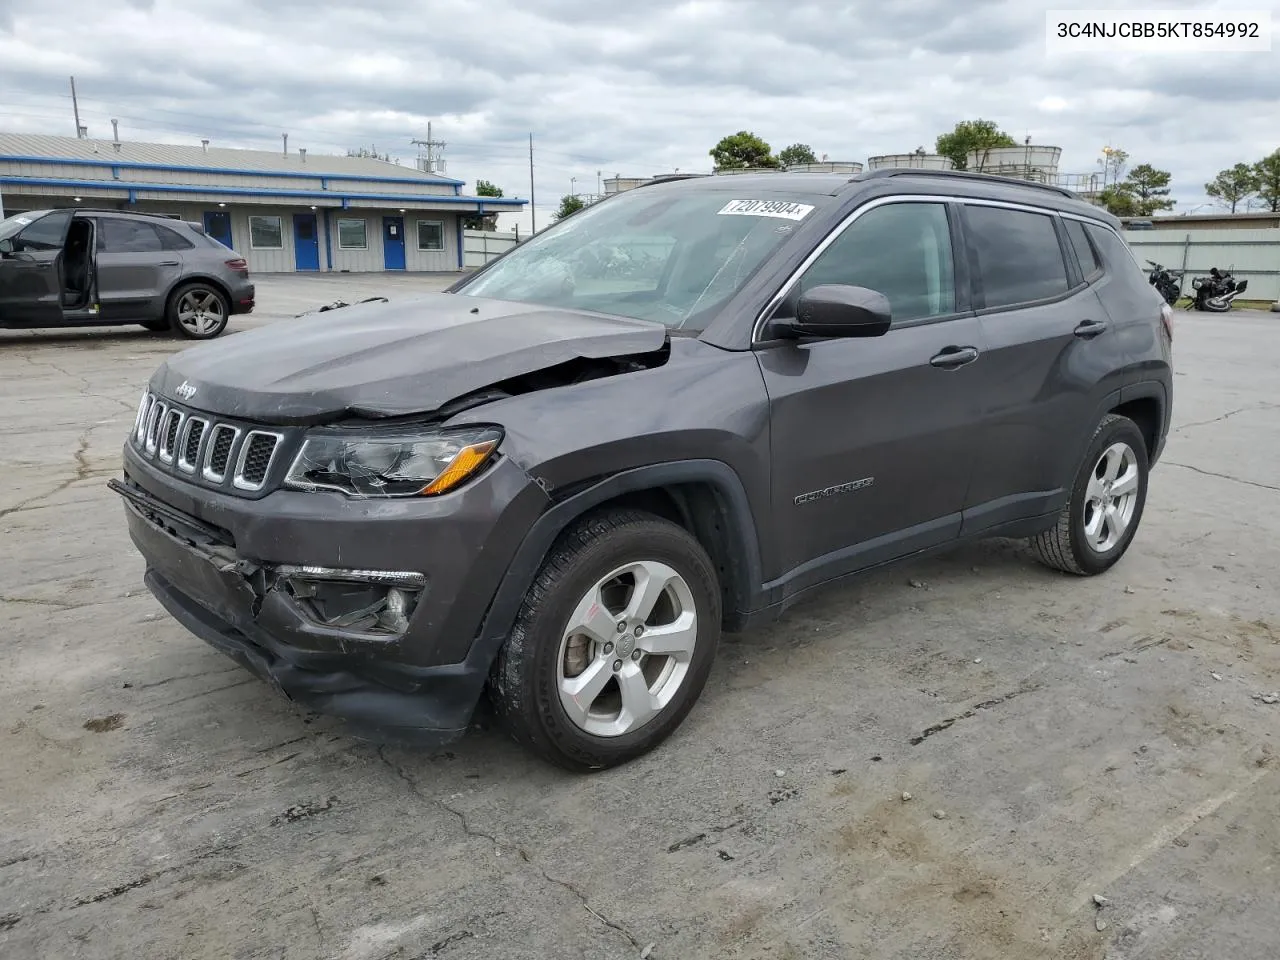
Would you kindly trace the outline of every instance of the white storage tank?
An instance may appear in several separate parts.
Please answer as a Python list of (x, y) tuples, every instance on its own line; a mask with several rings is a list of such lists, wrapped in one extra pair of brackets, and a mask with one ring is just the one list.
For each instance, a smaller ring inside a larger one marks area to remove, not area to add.
[(910, 153), (874, 156), (868, 159), (868, 166), (871, 170), (891, 168), (910, 168), (944, 170), (951, 170), (954, 166), (951, 158), (943, 155), (916, 152)]
[(1004, 175), (1021, 176), (1038, 173), (1046, 177), (1056, 177), (1062, 151), (1058, 146), (1028, 145), (992, 148), (970, 152), (967, 156), (967, 166), (970, 171)]
[(628, 177), (614, 176), (616, 177), (603, 179), (604, 195), (610, 195), (633, 189), (646, 182), (652, 178), (644, 177)]
[(813, 172), (843, 174), (857, 174), (862, 172), (864, 165), (859, 162), (852, 162), (822, 161), (823, 162), (802, 163), (790, 165), (785, 168), (787, 172)]
[(713, 171), (715, 175), (735, 175), (750, 174), (773, 173), (781, 172), (778, 168), (717, 168)]

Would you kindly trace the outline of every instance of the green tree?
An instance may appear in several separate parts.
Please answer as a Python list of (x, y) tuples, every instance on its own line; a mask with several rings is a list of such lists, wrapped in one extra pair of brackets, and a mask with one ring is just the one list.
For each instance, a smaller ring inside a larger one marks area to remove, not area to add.
[(1271, 212), (1280, 212), (1280, 148), (1254, 165), (1254, 172), (1258, 182), (1257, 193), (1259, 197), (1267, 206)]
[(1101, 162), (1103, 169), (1103, 185), (1109, 184), (1120, 185), (1130, 155), (1122, 149), (1108, 147), (1103, 149), (1103, 158)]
[(1254, 167), (1244, 163), (1237, 163), (1231, 167), (1220, 171), (1213, 181), (1205, 184), (1205, 193), (1218, 200), (1234, 214), (1239, 203), (1254, 195), (1259, 188), (1259, 179)]
[(708, 152), (713, 158), (717, 169), (775, 168), (779, 166), (779, 160), (772, 155), (770, 144), (751, 132), (745, 130), (724, 137)]
[(566, 195), (561, 198), (559, 207), (553, 216), (553, 221), (558, 221), (565, 218), (582, 209), (588, 205), (580, 198), (573, 195)]
[(1152, 165), (1144, 163), (1134, 166), (1121, 186), (1133, 197), (1137, 216), (1149, 216), (1160, 210), (1172, 209), (1176, 201), (1168, 198), (1171, 176), (1169, 172), (1156, 169)]
[(1099, 199), (1104, 207), (1113, 215), (1119, 217), (1130, 217), (1139, 215), (1137, 200), (1129, 189), (1126, 183), (1110, 185), (1099, 193)]
[(980, 151), (994, 148), (1017, 146), (1012, 137), (998, 128), (994, 122), (982, 119), (958, 122), (953, 130), (938, 136), (935, 143), (937, 153), (951, 158), (956, 170), (967, 170), (968, 154), (973, 151)]
[[(464, 229), (494, 231), (497, 227), (497, 213), (486, 213), (478, 215), (474, 215), (463, 218)], [(502, 189), (489, 181), (482, 179), (476, 180), (475, 195), (482, 197), (504, 197)]]
[(785, 148), (779, 152), (777, 159), (783, 166), (787, 166), (817, 162), (816, 154), (808, 144), (796, 143)]

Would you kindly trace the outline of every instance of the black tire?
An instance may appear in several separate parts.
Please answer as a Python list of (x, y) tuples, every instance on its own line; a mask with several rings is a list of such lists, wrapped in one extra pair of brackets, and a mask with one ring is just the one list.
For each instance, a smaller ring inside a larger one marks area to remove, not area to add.
[[(214, 286), (203, 282), (192, 282), (180, 286), (174, 290), (168, 301), (166, 309), (166, 321), (174, 332), (188, 339), (199, 340), (210, 340), (220, 335), (226, 328), (230, 314), (230, 305), (227, 296)], [(208, 318), (216, 308), (218, 315), (207, 328), (202, 329), (182, 321), (183, 309), (188, 297), (207, 305), (203, 313)]]
[(1229, 312), (1231, 308), (1231, 301), (1224, 302), (1210, 298), (1205, 300), (1204, 304), (1204, 308), (1206, 312), (1222, 313)]
[[(517, 742), (549, 762), (577, 773), (617, 766), (649, 752), (676, 730), (700, 696), (711, 668), (721, 632), (721, 596), (714, 565), (697, 540), (684, 529), (651, 513), (614, 509), (591, 515), (573, 525), (558, 538), (526, 595), (510, 635), (493, 664), (488, 691), (499, 721)], [(613, 736), (599, 736), (588, 732), (570, 717), (560, 699), (558, 687), (562, 668), (562, 645), (571, 614), (596, 583), (620, 566), (641, 562), (659, 562), (675, 570), (688, 588), (697, 615), (696, 638), (687, 669), (666, 706), (640, 728)]]
[[(1040, 561), (1051, 568), (1081, 576), (1091, 576), (1103, 573), (1119, 561), (1130, 545), (1141, 521), (1148, 488), (1149, 466), (1146, 442), (1142, 432), (1131, 419), (1109, 413), (1101, 420), (1073, 483), (1070, 497), (1054, 526), (1033, 539), (1032, 544)], [(1097, 549), (1086, 533), (1086, 518), (1092, 515), (1088, 490), (1104, 452), (1116, 444), (1125, 444), (1132, 453), (1137, 473), (1136, 500), (1123, 534), (1104, 550)]]

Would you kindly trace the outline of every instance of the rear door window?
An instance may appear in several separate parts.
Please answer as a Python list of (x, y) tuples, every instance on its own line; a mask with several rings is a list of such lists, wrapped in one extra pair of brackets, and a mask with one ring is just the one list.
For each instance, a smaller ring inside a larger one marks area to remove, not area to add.
[(1091, 280), (1101, 272), (1102, 266), (1094, 249), (1087, 236), (1084, 224), (1079, 221), (1063, 217), (1063, 223), (1069, 238), (1072, 249), (1080, 268), (1080, 275), (1087, 281)]
[(1069, 287), (1066, 265), (1052, 215), (997, 207), (964, 205), (966, 239), (975, 256), (977, 271), (986, 307), (1004, 307), (1047, 299), (1066, 293)]
[(101, 219), (100, 243), (100, 251), (106, 253), (162, 252), (165, 248), (156, 226), (144, 222), (109, 217)]

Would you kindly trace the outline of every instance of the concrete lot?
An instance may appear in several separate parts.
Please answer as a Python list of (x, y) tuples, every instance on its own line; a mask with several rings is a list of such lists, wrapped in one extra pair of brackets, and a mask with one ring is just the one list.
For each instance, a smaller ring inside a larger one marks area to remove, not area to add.
[[(1051, 574), (1015, 544), (996, 541), (890, 571), (808, 601), (772, 630), (727, 639), (705, 695), (680, 732), (656, 753), (621, 770), (575, 779), (532, 761), (494, 730), (480, 730), (439, 755), (358, 743), (329, 720), (303, 715), (170, 620), (145, 590), (117, 498), (106, 489), (145, 378), (180, 343), (138, 330), (0, 333), (0, 455), (7, 481), (0, 490), (0, 956), (15, 958), (592, 958), (715, 958), (723, 960), (810, 958), (1170, 960), (1274, 958), (1280, 950), (1279, 708), (1254, 697), (1280, 688), (1280, 317), (1243, 311), (1219, 318), (1178, 312), (1176, 432), (1154, 476), (1144, 523), (1130, 555), (1107, 576), (1087, 581)], [(261, 314), (232, 321), (235, 331), (335, 299), (440, 287), (448, 278), (260, 278)]]

